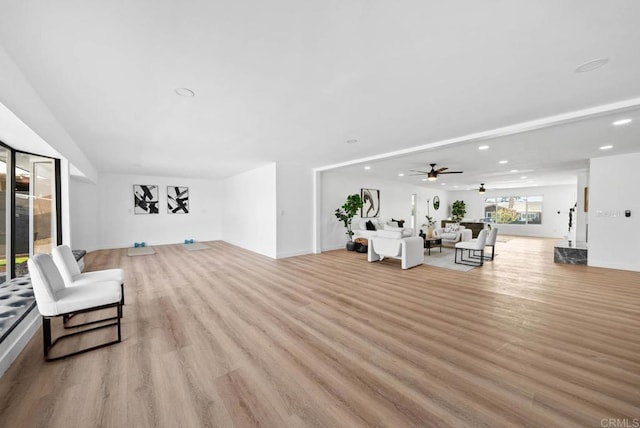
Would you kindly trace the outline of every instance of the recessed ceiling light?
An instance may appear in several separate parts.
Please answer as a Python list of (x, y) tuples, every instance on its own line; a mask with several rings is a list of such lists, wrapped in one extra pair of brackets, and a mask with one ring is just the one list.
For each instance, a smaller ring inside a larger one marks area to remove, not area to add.
[(519, 178), (523, 179), (527, 179), (527, 176), (522, 176)]
[(478, 149), (481, 150), (485, 150), (489, 149), (490, 146), (486, 145), (481, 145), (483, 146), (479, 146)]
[(356, 139), (350, 139), (345, 141), (347, 142), (345, 143), (349, 144), (353, 144), (358, 142), (358, 140)]
[(444, 186), (448, 183), (441, 183), (442, 186)]
[(508, 160), (501, 160), (500, 159), (499, 164), (507, 164), (508, 162)]
[(513, 173), (517, 173), (519, 171), (517, 169), (513, 169), (509, 172)]
[(401, 177), (405, 176), (405, 174), (401, 172), (402, 173), (398, 173), (398, 176)]
[(623, 119), (615, 121), (613, 123), (614, 126), (618, 126), (627, 124), (633, 121), (631, 120), (633, 119), (627, 118), (625, 119)]
[(421, 181), (425, 182), (428, 180), (426, 178), (422, 178)]
[(175, 88), (175, 93), (180, 96), (187, 97), (193, 97), (195, 96), (195, 92), (187, 88), (177, 88), (176, 90)]
[(600, 58), (588, 61), (576, 67), (575, 72), (580, 73), (589, 72), (597, 69), (607, 64), (609, 60), (606, 58)]
[(613, 145), (605, 145), (598, 148), (601, 150), (608, 150), (613, 148)]
[(457, 185), (452, 186), (455, 188), (456, 188), (460, 187)]
[(371, 166), (364, 166), (365, 171), (366, 170), (370, 170), (371, 168)]

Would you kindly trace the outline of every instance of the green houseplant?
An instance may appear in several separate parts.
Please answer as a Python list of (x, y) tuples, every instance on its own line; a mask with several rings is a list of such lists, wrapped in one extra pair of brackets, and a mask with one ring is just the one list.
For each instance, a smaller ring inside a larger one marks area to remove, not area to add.
[(460, 200), (456, 200), (452, 205), (452, 208), (451, 213), (454, 220), (459, 222), (459, 221), (463, 219), (466, 213), (466, 207), (465, 202)]
[(339, 208), (335, 210), (335, 216), (341, 221), (342, 221), (347, 230), (346, 234), (348, 235), (347, 249), (350, 245), (353, 247), (352, 237), (354, 233), (352, 230), (352, 222), (353, 218), (357, 213), (363, 206), (363, 202), (359, 194), (353, 194), (347, 196), (346, 202)]

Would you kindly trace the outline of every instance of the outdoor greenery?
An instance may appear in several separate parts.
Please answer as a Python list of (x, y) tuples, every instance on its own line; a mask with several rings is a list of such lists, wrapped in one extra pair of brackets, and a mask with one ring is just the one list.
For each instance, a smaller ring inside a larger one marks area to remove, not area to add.
[(363, 206), (363, 202), (359, 194), (354, 194), (352, 195), (348, 195), (345, 203), (339, 208), (335, 210), (335, 216), (341, 221), (342, 221), (347, 230), (346, 234), (348, 235), (350, 242), (354, 233), (352, 230), (352, 220), (353, 218)]
[(542, 224), (542, 219), (543, 195), (528, 195), (526, 196), (502, 196), (485, 198), (484, 217), (490, 219), (498, 224), (522, 224), (537, 225)]
[(500, 224), (506, 224), (515, 223), (519, 220), (519, 215), (516, 210), (507, 208), (499, 207), (497, 211), (496, 218), (496, 222)]

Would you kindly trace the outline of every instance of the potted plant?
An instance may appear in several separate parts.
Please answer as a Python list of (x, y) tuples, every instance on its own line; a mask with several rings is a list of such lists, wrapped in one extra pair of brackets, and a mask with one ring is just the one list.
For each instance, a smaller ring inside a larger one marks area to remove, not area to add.
[(433, 220), (433, 217), (429, 215), (426, 215), (427, 223), (422, 226), (427, 226), (427, 231), (426, 235), (429, 239), (433, 238), (433, 227), (435, 223)]
[(452, 208), (451, 213), (453, 218), (456, 222), (460, 222), (464, 217), (466, 213), (466, 206), (464, 201), (457, 200), (452, 204)]
[(347, 230), (346, 234), (348, 234), (347, 249), (351, 251), (355, 249), (355, 244), (352, 239), (354, 233), (352, 230), (352, 219), (363, 206), (363, 202), (359, 194), (354, 194), (352, 195), (348, 195), (345, 203), (339, 208), (335, 210), (335, 216), (341, 221), (342, 221)]

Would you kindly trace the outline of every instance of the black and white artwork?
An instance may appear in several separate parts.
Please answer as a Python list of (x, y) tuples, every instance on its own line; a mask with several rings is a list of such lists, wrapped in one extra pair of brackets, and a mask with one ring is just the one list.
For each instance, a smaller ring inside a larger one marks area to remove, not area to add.
[(363, 206), (361, 210), (361, 218), (367, 218), (378, 217), (380, 210), (380, 190), (376, 189), (366, 189), (362, 188), (361, 191), (361, 197), (363, 202)]
[(134, 214), (159, 214), (158, 186), (154, 185), (134, 185)]
[(167, 188), (167, 193), (168, 213), (177, 214), (184, 214), (189, 213), (189, 187), (169, 186)]

